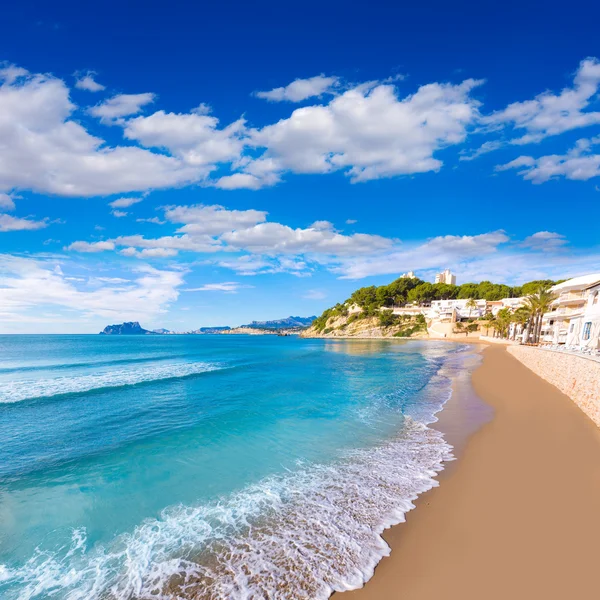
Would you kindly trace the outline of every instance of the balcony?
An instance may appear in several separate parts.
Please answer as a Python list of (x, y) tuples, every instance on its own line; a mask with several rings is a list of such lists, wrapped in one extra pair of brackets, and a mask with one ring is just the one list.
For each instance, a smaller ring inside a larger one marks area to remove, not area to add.
[(586, 301), (588, 292), (585, 290), (579, 291), (565, 292), (561, 293), (558, 298), (554, 302), (554, 304), (559, 305), (582, 304)]

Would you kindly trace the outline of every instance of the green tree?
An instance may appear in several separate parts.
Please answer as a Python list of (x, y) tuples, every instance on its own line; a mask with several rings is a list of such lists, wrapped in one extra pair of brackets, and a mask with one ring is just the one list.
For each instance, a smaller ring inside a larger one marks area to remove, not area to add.
[(471, 318), (472, 311), (473, 309), (477, 308), (477, 303), (475, 299), (473, 298), (469, 298), (465, 305), (466, 307), (469, 311), (469, 318)]

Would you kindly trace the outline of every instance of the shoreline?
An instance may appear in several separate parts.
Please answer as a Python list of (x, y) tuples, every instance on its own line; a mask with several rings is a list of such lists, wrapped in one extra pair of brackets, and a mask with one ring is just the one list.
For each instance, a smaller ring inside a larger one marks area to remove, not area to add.
[(383, 535), (391, 550), (391, 555), (380, 562), (372, 578), (361, 589), (332, 595), (342, 600), (430, 600), (441, 597), (459, 600), (540, 598), (561, 600), (567, 597), (584, 599), (597, 596), (597, 543), (600, 536), (600, 429), (566, 396), (522, 365), (502, 347), (490, 345), (483, 350), (483, 362), (472, 375), (472, 385), (476, 394), (494, 415), (460, 445), (453, 431), (453, 418), (464, 412), (459, 395), (449, 401), (432, 427), (441, 431), (455, 448), (460, 460), (447, 463), (437, 479), (443, 484), (421, 495), (415, 502), (416, 508), (406, 514), (406, 522), (389, 528)]

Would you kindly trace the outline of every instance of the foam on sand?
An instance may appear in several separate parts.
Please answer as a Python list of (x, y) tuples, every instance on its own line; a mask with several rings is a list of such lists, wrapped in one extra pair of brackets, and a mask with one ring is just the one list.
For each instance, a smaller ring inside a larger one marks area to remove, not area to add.
[(40, 548), (25, 564), (16, 568), (0, 567), (0, 590), (6, 599), (58, 597), (70, 600), (183, 598), (232, 600), (265, 597), (276, 599), (326, 599), (332, 592), (356, 588), (369, 578), (378, 561), (390, 552), (381, 535), (385, 528), (402, 521), (418, 495), (436, 485), (434, 476), (451, 456), (450, 447), (438, 432), (407, 417), (402, 433), (382, 446), (349, 452), (334, 464), (301, 466), (298, 470), (283, 476), (273, 476), (217, 502), (195, 506), (176, 506), (165, 509), (158, 519), (147, 520), (130, 533), (118, 537), (107, 547), (86, 548), (85, 531), (75, 530), (70, 544), (58, 550), (47, 551)]

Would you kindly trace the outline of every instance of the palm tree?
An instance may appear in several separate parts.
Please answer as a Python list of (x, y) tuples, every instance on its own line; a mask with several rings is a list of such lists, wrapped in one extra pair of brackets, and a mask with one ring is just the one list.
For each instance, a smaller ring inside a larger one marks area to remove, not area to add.
[(471, 298), (469, 298), (465, 305), (469, 310), (469, 318), (471, 318), (472, 309), (477, 308), (477, 303), (475, 299)]
[[(512, 321), (517, 325), (521, 325), (524, 332), (526, 326), (530, 320), (532, 315), (530, 308), (527, 306), (520, 306), (512, 315)], [(514, 340), (516, 337), (516, 328), (515, 326), (513, 333), (512, 339)]]
[(500, 337), (506, 337), (507, 331), (512, 318), (512, 314), (509, 308), (506, 307), (499, 310), (496, 316), (495, 320), (492, 325), (495, 330), (499, 333)]
[(539, 343), (541, 332), (543, 316), (550, 311), (552, 304), (557, 297), (557, 295), (544, 288), (539, 288), (537, 292), (527, 297), (525, 306), (530, 311), (531, 317), (532, 342)]

